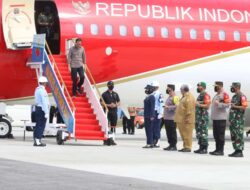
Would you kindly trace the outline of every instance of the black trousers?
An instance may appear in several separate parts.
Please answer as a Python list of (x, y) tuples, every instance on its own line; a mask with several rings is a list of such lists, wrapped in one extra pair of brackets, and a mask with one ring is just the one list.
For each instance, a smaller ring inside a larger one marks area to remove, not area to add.
[(222, 151), (222, 152), (224, 151), (225, 137), (226, 121), (227, 120), (213, 120), (213, 134), (216, 144), (216, 150), (218, 151)]
[(135, 116), (130, 116), (130, 118), (128, 122), (128, 132), (130, 133), (134, 133), (135, 131), (135, 127), (134, 123), (135, 119)]
[[(128, 128), (128, 118), (125, 116), (123, 116), (122, 121), (123, 128), (123, 132), (126, 133)], [(128, 132), (129, 132), (129, 131), (128, 130)]]
[[(84, 81), (84, 71), (83, 67), (79, 67), (81, 68), (71, 68), (71, 76), (73, 83), (72, 88), (72, 92), (75, 97), (77, 93), (77, 88), (79, 88), (83, 85)], [(80, 80), (77, 85), (77, 72), (80, 78)]]
[(175, 147), (177, 143), (177, 136), (176, 127), (176, 123), (172, 120), (164, 120), (165, 125), (166, 133), (168, 140), (168, 142), (171, 147)]
[(41, 107), (36, 107), (35, 115), (36, 117), (36, 125), (34, 131), (34, 138), (37, 139), (41, 139), (43, 135), (44, 130), (46, 125), (47, 119), (45, 118), (45, 114)]

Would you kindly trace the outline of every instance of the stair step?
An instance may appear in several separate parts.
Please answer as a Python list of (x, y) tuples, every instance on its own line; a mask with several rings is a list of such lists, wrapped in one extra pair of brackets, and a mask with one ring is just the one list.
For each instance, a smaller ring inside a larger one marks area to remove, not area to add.
[(79, 140), (107, 140), (107, 138), (103, 137), (89, 136), (76, 136), (75, 138)]
[(96, 118), (95, 114), (91, 113), (82, 113), (76, 112), (75, 117), (75, 118), (80, 119), (96, 119)]
[(74, 99), (73, 101), (76, 107), (91, 107), (90, 103), (86, 102), (74, 102)]
[(93, 125), (97, 125), (98, 123), (99, 122), (95, 119), (84, 119), (76, 118), (76, 125), (84, 124), (88, 125), (86, 124)]
[(76, 131), (75, 135), (78, 136), (92, 136), (103, 137), (104, 136), (104, 132), (100, 131), (85, 130), (76, 130)]
[(98, 125), (77, 125), (76, 128), (78, 130), (88, 130), (97, 131), (101, 131), (101, 127)]
[(91, 108), (77, 108), (77, 113), (93, 113), (93, 109)]

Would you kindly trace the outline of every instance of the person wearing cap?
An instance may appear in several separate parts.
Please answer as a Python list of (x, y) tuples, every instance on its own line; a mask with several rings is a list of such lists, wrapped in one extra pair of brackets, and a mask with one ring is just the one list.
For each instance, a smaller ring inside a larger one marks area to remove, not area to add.
[(244, 135), (243, 137), (244, 131), (245, 111), (248, 106), (247, 98), (246, 97), (241, 91), (241, 84), (238, 82), (233, 82), (231, 88), (231, 92), (235, 94), (232, 98), (231, 102), (231, 106), (229, 114), (229, 120), (230, 124), (229, 126), (231, 137), (233, 147), (235, 151), (231, 154), (229, 154), (229, 157), (243, 157), (244, 141)]
[(159, 90), (159, 82), (157, 81), (153, 81), (151, 84), (151, 85), (154, 89), (155, 103), (155, 118), (153, 122), (154, 138), (154, 146), (155, 148), (159, 148), (160, 146), (160, 141), (161, 135), (160, 137), (161, 126), (161, 122), (163, 117), (164, 109), (164, 102), (162, 93)]
[(146, 141), (146, 145), (142, 148), (154, 148), (154, 141), (153, 137), (154, 133), (153, 128), (154, 127), (153, 123), (155, 119), (155, 102), (154, 89), (155, 88), (150, 85), (147, 85), (145, 88), (145, 94), (147, 95), (145, 99), (144, 100), (144, 121), (146, 136), (147, 140)]
[(191, 152), (192, 146), (192, 138), (193, 130), (195, 126), (195, 108), (196, 102), (194, 96), (189, 92), (189, 88), (188, 85), (182, 85), (180, 90), (181, 90), (182, 97), (176, 109), (176, 112), (174, 116), (174, 120), (176, 123), (183, 141), (183, 148), (178, 151), (180, 152)]
[(109, 81), (107, 84), (108, 90), (102, 94), (102, 97), (104, 101), (108, 108), (108, 116), (109, 124), (111, 128), (111, 132), (114, 133), (116, 132), (116, 128), (118, 116), (117, 114), (118, 106), (120, 106), (120, 99), (118, 93), (117, 93), (113, 91), (114, 87), (114, 83), (113, 81)]
[(46, 77), (42, 76), (38, 78), (39, 85), (35, 91), (35, 105), (36, 105), (35, 109), (36, 125), (34, 131), (34, 146), (45, 146), (47, 145), (41, 142), (41, 141), (47, 120), (49, 117), (49, 107), (50, 107), (48, 95), (45, 88), (48, 81)]
[(168, 84), (167, 87), (166, 92), (169, 96), (166, 101), (165, 103), (164, 110), (164, 121), (166, 133), (169, 145), (168, 147), (164, 148), (164, 150), (171, 151), (176, 151), (177, 149), (176, 145), (177, 143), (177, 139), (176, 124), (174, 121), (174, 117), (177, 105), (179, 104), (179, 97), (175, 95), (175, 85), (171, 84)]
[(217, 156), (221, 156), (224, 155), (225, 134), (226, 124), (227, 119), (228, 115), (227, 114), (227, 110), (230, 106), (230, 102), (229, 95), (224, 91), (223, 86), (223, 82), (219, 81), (216, 81), (214, 86), (214, 90), (216, 94), (212, 100), (211, 107), (211, 118), (213, 122), (213, 134), (215, 141), (216, 145), (216, 149), (213, 151), (209, 153), (209, 154)]
[(207, 154), (208, 142), (208, 131), (209, 115), (208, 110), (210, 106), (211, 102), (211, 99), (209, 94), (205, 91), (206, 89), (206, 84), (205, 82), (201, 82), (197, 84), (197, 91), (199, 94), (199, 95), (196, 102), (196, 119), (195, 123), (196, 135), (198, 141), (199, 147), (199, 149), (194, 151), (194, 153), (205, 154)]
[[(82, 90), (81, 88), (84, 82), (84, 70), (86, 62), (86, 57), (84, 48), (82, 46), (82, 40), (79, 38), (77, 38), (75, 42), (75, 45), (70, 48), (67, 58), (68, 58), (69, 69), (71, 73), (71, 77), (73, 82), (72, 87), (72, 93), (74, 98), (77, 94), (77, 90), (79, 94), (82, 94)], [(79, 75), (80, 79), (78, 83), (76, 82), (78, 81), (77, 74)]]

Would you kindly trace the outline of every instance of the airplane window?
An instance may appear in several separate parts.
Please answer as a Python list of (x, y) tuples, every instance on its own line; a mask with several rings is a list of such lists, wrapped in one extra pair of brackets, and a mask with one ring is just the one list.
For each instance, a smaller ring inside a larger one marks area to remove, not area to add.
[(148, 27), (147, 29), (148, 37), (152, 38), (155, 37), (155, 29), (152, 27)]
[(133, 28), (134, 36), (136, 37), (140, 37), (141, 35), (141, 28), (138, 26), (134, 26)]
[(176, 28), (175, 31), (175, 36), (177, 39), (181, 39), (182, 37), (182, 30), (180, 28)]
[(84, 28), (83, 24), (79, 23), (77, 23), (75, 27), (76, 31), (77, 32), (75, 33), (80, 35), (84, 33)]
[(125, 25), (121, 25), (119, 28), (120, 35), (123, 36), (127, 36), (127, 27)]
[(240, 32), (238, 31), (234, 31), (234, 40), (236, 41), (240, 41), (241, 39)]
[(211, 40), (211, 31), (207, 29), (205, 29), (204, 32), (204, 36), (205, 40)]
[(250, 31), (246, 33), (247, 36), (246, 37), (248, 42), (250, 42)]
[(91, 34), (94, 35), (98, 35), (99, 29), (97, 24), (91, 24), (90, 29), (91, 27)]
[(197, 30), (193, 29), (191, 29), (190, 32), (190, 38), (194, 40), (197, 39)]
[(226, 40), (226, 34), (224, 30), (220, 30), (219, 33), (219, 40), (223, 41)]
[(168, 38), (168, 28), (164, 27), (162, 27), (161, 30), (161, 34), (162, 38)]
[(112, 25), (105, 25), (105, 34), (108, 36), (112, 36), (113, 34), (113, 29)]

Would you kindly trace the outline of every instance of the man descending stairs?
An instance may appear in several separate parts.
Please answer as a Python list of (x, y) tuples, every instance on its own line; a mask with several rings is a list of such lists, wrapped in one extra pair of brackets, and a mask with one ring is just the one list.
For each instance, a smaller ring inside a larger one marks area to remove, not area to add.
[[(56, 76), (61, 75), (62, 79), (66, 86), (67, 90), (68, 90), (71, 97), (69, 97), (65, 96), (69, 103), (71, 98), (72, 99), (74, 107), (75, 107), (75, 139), (90, 140), (105, 140), (107, 139), (105, 133), (100, 126), (93, 109), (92, 110), (91, 105), (87, 96), (85, 92), (84, 94), (81, 88), (81, 93), (77, 93), (75, 97), (72, 90), (72, 81), (70, 72), (68, 68), (67, 58), (66, 55), (56, 55), (58, 56), (53, 56), (56, 64), (58, 68), (59, 72), (56, 69)], [(74, 110), (73, 106), (71, 104), (71, 109)], [(59, 82), (62, 83), (62, 81)]]

